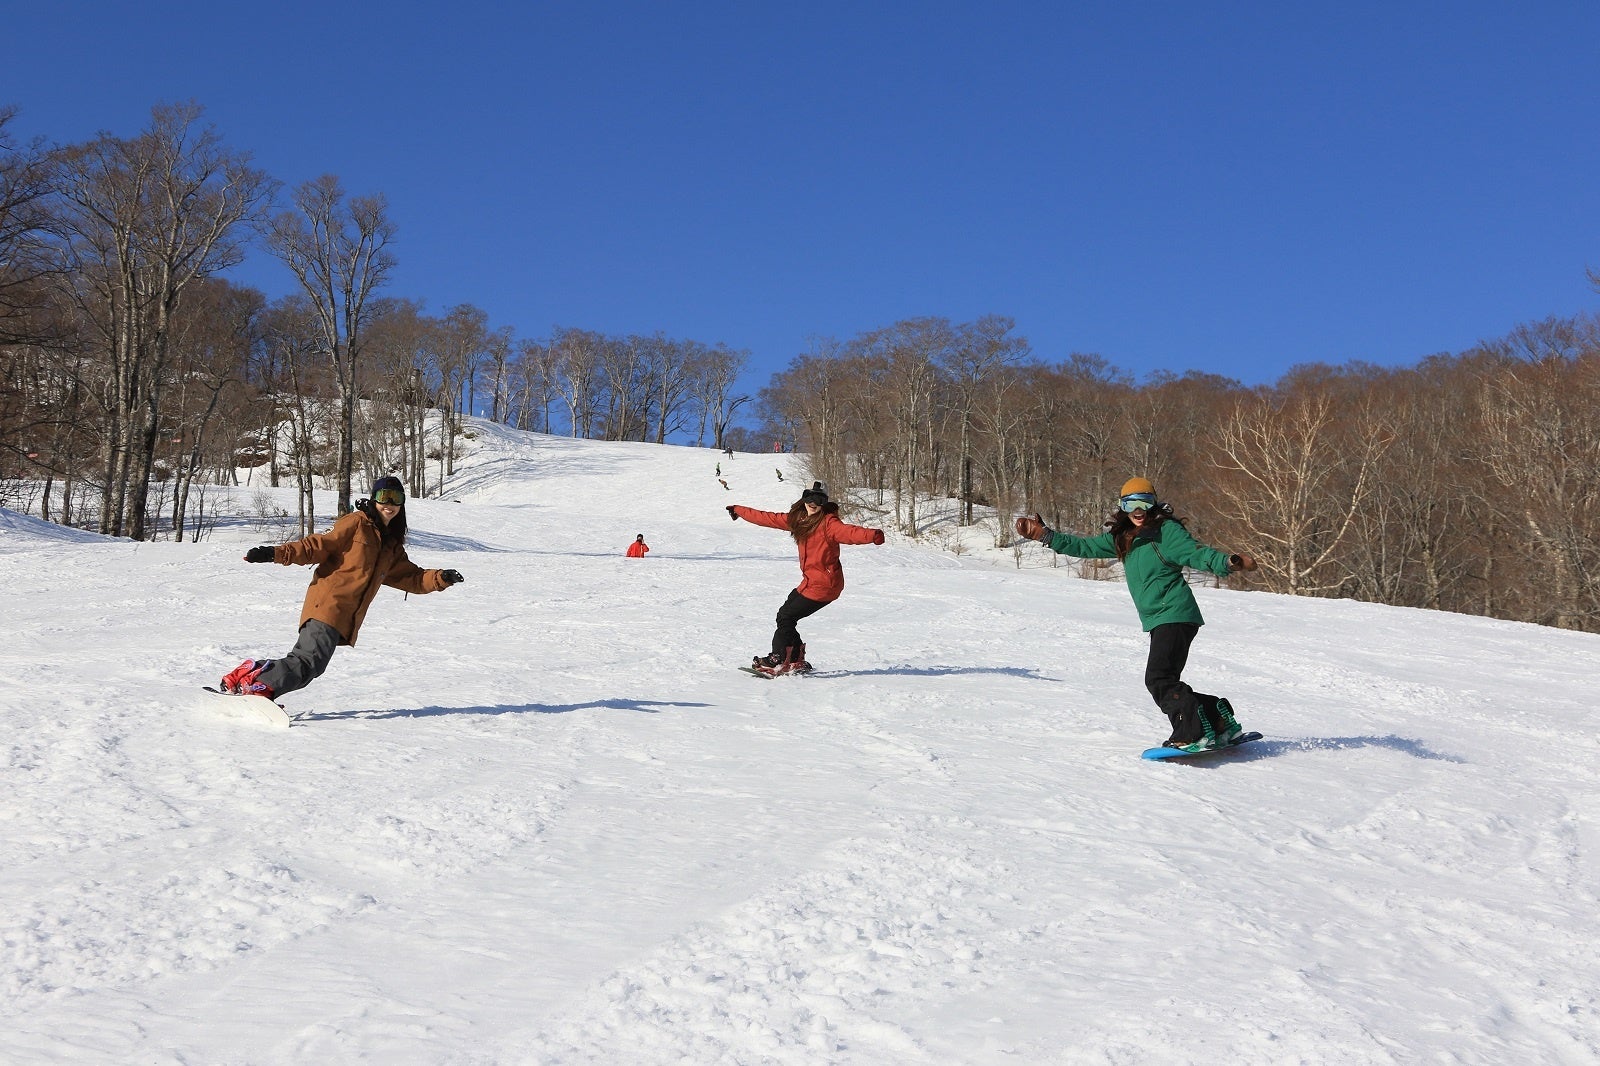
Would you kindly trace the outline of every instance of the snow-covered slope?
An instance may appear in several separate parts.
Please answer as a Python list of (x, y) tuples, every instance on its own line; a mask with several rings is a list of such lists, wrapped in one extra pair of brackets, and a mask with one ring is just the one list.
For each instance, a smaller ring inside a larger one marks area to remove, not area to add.
[[(1599, 1061), (1600, 795), (1593, 688), (1600, 638), (1510, 623), (1362, 604), (1199, 589), (1207, 619), (1186, 676), (1228, 697), (1266, 741), (1196, 765), (1146, 764), (1137, 753), (1166, 734), (1140, 683), (1146, 643), (1120, 584), (1077, 580), (1031, 548), (1023, 566), (905, 543), (845, 549), (846, 595), (801, 627), (821, 676), (764, 681), (734, 670), (768, 642), (773, 613), (798, 576), (788, 537), (727, 518), (725, 503), (785, 509), (800, 487), (789, 458), (534, 437), (484, 424), (444, 498), (409, 504), (414, 559), (464, 572), (466, 584), (430, 597), (382, 593), (355, 648), (341, 650), (323, 679), (284, 701), (301, 719), (283, 732), (207, 714), (191, 695), (241, 658), (287, 650), (309, 572), (240, 561), (259, 536), (242, 520), (201, 545), (64, 540), (8, 514), (0, 529), (0, 574), (7, 614), (0, 660), (0, 1060), (9, 1063), (1585, 1063)], [(644, 561), (621, 555), (640, 531), (653, 549)]]

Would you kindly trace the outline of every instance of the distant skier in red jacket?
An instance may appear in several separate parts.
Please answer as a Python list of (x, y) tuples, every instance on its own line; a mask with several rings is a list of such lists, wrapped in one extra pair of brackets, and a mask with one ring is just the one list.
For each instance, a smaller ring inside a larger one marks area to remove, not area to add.
[(636, 540), (626, 549), (626, 556), (632, 558), (642, 558), (649, 550), (649, 546), (645, 543), (643, 534), (641, 533), (636, 536)]
[(839, 552), (840, 544), (884, 544), (883, 530), (847, 524), (838, 518), (838, 504), (830, 502), (820, 482), (815, 482), (785, 514), (732, 505), (726, 508), (732, 519), (788, 531), (797, 543), (803, 581), (793, 590), (778, 611), (770, 654), (754, 656), (752, 669), (772, 676), (790, 671), (805, 672), (812, 669), (805, 657), (806, 651), (796, 624), (836, 600), (845, 588)]

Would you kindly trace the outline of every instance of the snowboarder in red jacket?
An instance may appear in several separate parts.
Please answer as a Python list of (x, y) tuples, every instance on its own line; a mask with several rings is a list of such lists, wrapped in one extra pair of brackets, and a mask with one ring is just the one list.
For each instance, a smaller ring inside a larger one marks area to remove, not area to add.
[(626, 556), (632, 558), (642, 558), (649, 550), (649, 546), (645, 543), (643, 534), (641, 533), (636, 536), (636, 540), (626, 549)]
[(839, 552), (840, 544), (884, 544), (883, 530), (847, 524), (838, 518), (838, 505), (830, 501), (821, 483), (816, 481), (786, 513), (762, 511), (738, 505), (727, 506), (730, 518), (788, 531), (797, 543), (803, 581), (792, 591), (778, 611), (770, 653), (753, 657), (752, 669), (772, 675), (793, 671), (804, 672), (811, 670), (796, 623), (822, 609), (841, 595), (845, 583)]

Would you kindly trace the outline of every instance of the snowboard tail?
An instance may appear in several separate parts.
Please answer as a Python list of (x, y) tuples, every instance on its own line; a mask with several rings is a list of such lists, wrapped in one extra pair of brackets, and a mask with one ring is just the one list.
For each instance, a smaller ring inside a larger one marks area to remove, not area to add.
[(290, 717), (280, 705), (263, 696), (225, 693), (212, 686), (202, 686), (202, 701), (206, 710), (214, 712), (219, 711), (227, 716), (260, 723), (277, 728), (288, 728), (291, 723)]
[(1243, 733), (1231, 743), (1225, 746), (1198, 752), (1190, 752), (1182, 749), (1163, 746), (1149, 748), (1142, 752), (1141, 758), (1148, 760), (1158, 760), (1202, 758), (1214, 755), (1262, 738), (1263, 734), (1254, 731)]

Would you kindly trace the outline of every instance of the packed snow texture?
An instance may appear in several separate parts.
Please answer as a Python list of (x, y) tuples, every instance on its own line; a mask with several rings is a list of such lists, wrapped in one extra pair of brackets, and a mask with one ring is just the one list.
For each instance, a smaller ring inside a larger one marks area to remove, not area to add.
[[(325, 677), (283, 701), (297, 720), (286, 732), (227, 718), (194, 697), (242, 658), (280, 655), (291, 645), (309, 569), (242, 563), (245, 547), (274, 539), (241, 516), (200, 544), (136, 543), (73, 535), (7, 511), (0, 522), (0, 583), (6, 590), (0, 738), (0, 1062), (26, 1063), (389, 1064), (1593, 1063), (1600, 1060), (1600, 824), (1594, 635), (1426, 611), (1218, 589), (1196, 578), (1206, 620), (1185, 676), (1199, 689), (1225, 695), (1265, 740), (1204, 761), (1156, 765), (1137, 757), (1167, 731), (1141, 685), (1146, 642), (1121, 583), (1085, 580), (1045, 550), (947, 552), (891, 534), (887, 546), (844, 547), (844, 598), (801, 625), (817, 676), (764, 680), (737, 671), (768, 644), (774, 612), (799, 575), (786, 534), (728, 519), (726, 503), (786, 510), (806, 475), (795, 457), (566, 440), (473, 423), (477, 436), (442, 498), (409, 502), (412, 558), (465, 573), (467, 583), (428, 597), (382, 591), (355, 648), (341, 649)], [(622, 556), (640, 531), (653, 549), (642, 561)], [(254, 487), (234, 490), (234, 511), (247, 515)], [(888, 524), (859, 505), (847, 519)]]

